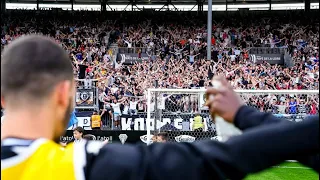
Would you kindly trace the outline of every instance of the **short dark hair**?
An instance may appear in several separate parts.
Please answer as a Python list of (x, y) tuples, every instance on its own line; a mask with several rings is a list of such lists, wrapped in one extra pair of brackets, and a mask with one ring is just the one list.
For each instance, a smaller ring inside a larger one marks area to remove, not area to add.
[(162, 138), (163, 139), (167, 141), (168, 139), (168, 133), (166, 132), (161, 132), (157, 134), (157, 136)]
[(73, 131), (78, 131), (80, 133), (84, 134), (84, 130), (81, 126), (77, 126), (76, 129), (75, 127)]
[(38, 100), (45, 98), (50, 94), (55, 86), (59, 83), (66, 80), (73, 81), (73, 69), (71, 61), (66, 52), (53, 40), (47, 37), (38, 35), (27, 35), (15, 40), (5, 48), (3, 54), (1, 62), (1, 95), (5, 98), (9, 96), (16, 98)]

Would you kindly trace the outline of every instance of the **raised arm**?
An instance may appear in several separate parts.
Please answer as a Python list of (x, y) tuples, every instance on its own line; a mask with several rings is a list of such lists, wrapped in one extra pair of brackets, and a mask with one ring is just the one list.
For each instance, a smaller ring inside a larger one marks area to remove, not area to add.
[(84, 79), (81, 79), (75, 78), (75, 81), (84, 81)]
[(106, 79), (106, 77), (100, 77), (102, 78), (92, 79), (92, 81), (100, 81)]

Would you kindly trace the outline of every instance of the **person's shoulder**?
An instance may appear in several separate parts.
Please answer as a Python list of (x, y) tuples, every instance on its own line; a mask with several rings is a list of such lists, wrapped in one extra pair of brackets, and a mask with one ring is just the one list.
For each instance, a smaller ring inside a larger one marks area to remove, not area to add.
[[(25, 172), (24, 175), (33, 179), (49, 179), (48, 175), (53, 176), (53, 179), (74, 179), (75, 173), (74, 175), (73, 170), (75, 165), (74, 154), (74, 145), (69, 145), (64, 149), (58, 144), (50, 140), (41, 138), (36, 140), (10, 139), (6, 139), (2, 142), (1, 161), (1, 166), (2, 178), (7, 179), (21, 179), (21, 175), (19, 173), (15, 174), (12, 173), (13, 171), (18, 172)], [(53, 172), (55, 173), (48, 173)]]
[(20, 164), (25, 163), (25, 161), (32, 159), (35, 162), (44, 160), (47, 154), (58, 149), (59, 149), (60, 146), (52, 141), (42, 138), (34, 140), (30, 140), (14, 138), (8, 138), (3, 140), (2, 139), (1, 148), (1, 161), (2, 169), (4, 168), (8, 168), (16, 166)]

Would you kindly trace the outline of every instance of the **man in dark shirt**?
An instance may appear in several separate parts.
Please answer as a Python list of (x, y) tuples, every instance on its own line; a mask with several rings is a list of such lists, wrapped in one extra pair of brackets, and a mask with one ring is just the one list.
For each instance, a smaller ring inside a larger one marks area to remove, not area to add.
[(87, 65), (79, 64), (79, 77), (78, 75), (79, 79), (85, 79), (86, 71), (86, 69), (89, 67)]
[(199, 85), (199, 87), (204, 87), (205, 81), (203, 78), (203, 76), (200, 76)]

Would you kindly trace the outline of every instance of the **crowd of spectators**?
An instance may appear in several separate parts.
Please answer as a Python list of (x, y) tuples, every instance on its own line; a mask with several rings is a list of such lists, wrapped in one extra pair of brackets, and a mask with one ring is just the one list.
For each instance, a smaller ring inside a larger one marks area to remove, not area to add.
[[(284, 12), (277, 14), (259, 13), (243, 17), (238, 14), (225, 16), (214, 16), (212, 32), (212, 61), (206, 60), (207, 37), (206, 30), (206, 16), (189, 13), (172, 13), (167, 12), (160, 15), (154, 14), (145, 15), (140, 12), (111, 12), (107, 14), (103, 14), (96, 12), (64, 12), (56, 14), (49, 11), (18, 11), (12, 10), (2, 15), (1, 34), (1, 48), (10, 43), (15, 39), (26, 34), (36, 33), (50, 36), (68, 52), (74, 65), (74, 74), (79, 86), (89, 87), (96, 85), (99, 90), (100, 109), (104, 109), (103, 113), (115, 117), (114, 113), (121, 114), (128, 114), (146, 111), (146, 88), (196, 88), (212, 86), (210, 80), (214, 75), (224, 74), (235, 89), (268, 90), (314, 90), (319, 89), (319, 20), (316, 12), (307, 15), (300, 12)], [(302, 103), (309, 109), (304, 113), (316, 114), (319, 98), (311, 95), (292, 96), (288, 95), (278, 96), (258, 96), (252, 97), (244, 94), (243, 98), (250, 104), (264, 110), (271, 110), (277, 113), (293, 113), (291, 97), (295, 97), (296, 106)], [(294, 63), (292, 67), (287, 67), (280, 65), (272, 65), (265, 62), (261, 64), (256, 64), (249, 59), (249, 50), (254, 47), (283, 48), (287, 50)], [(116, 60), (116, 50), (113, 45), (130, 49), (139, 49), (137, 53), (144, 49), (150, 60), (126, 65)], [(173, 105), (186, 104), (186, 98), (175, 96), (165, 96), (167, 106)], [(189, 97), (192, 111), (197, 111), (197, 101)], [(189, 111), (188, 107), (174, 109)]]

